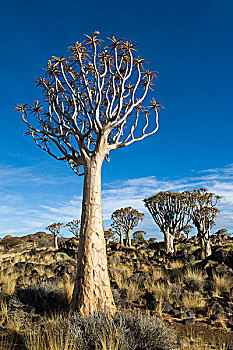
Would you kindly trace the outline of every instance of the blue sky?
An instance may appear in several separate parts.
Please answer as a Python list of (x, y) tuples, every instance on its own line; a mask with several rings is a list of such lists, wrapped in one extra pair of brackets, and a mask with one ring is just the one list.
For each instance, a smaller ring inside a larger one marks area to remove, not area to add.
[(133, 43), (138, 43), (138, 53), (149, 62), (149, 67), (159, 72), (159, 77), (153, 96), (165, 106), (160, 115), (160, 127), (157, 134), (127, 148), (111, 152), (111, 162), (103, 165), (103, 211), (106, 229), (108, 228), (111, 212), (120, 207), (130, 205), (144, 211), (146, 216), (139, 228), (149, 231), (147, 235), (161, 237), (159, 231), (143, 207), (142, 199), (161, 190), (179, 190), (203, 186), (216, 193), (223, 196), (220, 206), (222, 212), (218, 219), (216, 228), (226, 227), (233, 232), (233, 162), (232, 156), (233, 144), (233, 102), (232, 93), (233, 71), (233, 24), (232, 20), (233, 4), (231, 0), (219, 1), (211, 0), (201, 1), (197, 0), (119, 1), (115, 2), (101, 0), (97, 1), (25, 1), (19, 2), (14, 0), (1, 5), (0, 23), (1, 57), (1, 88), (0, 101), (1, 105), (0, 172), (0, 237), (6, 234), (19, 235), (36, 232), (54, 221), (66, 221), (80, 216), (80, 207), (82, 192), (82, 179), (73, 174), (65, 163), (59, 163), (37, 148), (29, 137), (23, 136), (26, 129), (18, 114), (12, 110), (16, 103), (30, 103), (41, 94), (35, 86), (34, 77), (42, 74), (49, 58), (53, 55), (59, 56), (67, 54), (66, 48), (78, 40), (83, 40), (83, 34), (92, 34), (95, 30), (99, 30), (103, 39), (109, 36), (131, 38)]

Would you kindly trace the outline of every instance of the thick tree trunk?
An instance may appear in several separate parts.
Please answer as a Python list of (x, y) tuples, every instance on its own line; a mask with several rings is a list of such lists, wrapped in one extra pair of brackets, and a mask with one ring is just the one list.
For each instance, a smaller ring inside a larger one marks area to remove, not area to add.
[(120, 237), (120, 245), (123, 246), (124, 246), (123, 234), (121, 232)]
[(211, 248), (209, 236), (207, 233), (206, 235), (202, 233), (201, 234), (199, 233), (198, 235), (200, 240), (201, 250), (201, 259), (203, 259), (203, 260), (209, 256), (211, 255)]
[(128, 229), (130, 230), (126, 231), (126, 245), (127, 247), (131, 247), (132, 246), (131, 237), (131, 231), (133, 230)]
[(205, 257), (207, 257), (211, 255), (211, 247), (209, 238), (206, 242), (205, 240)]
[(166, 247), (167, 253), (172, 253), (173, 255), (174, 251), (174, 236), (169, 233), (170, 232), (165, 232), (164, 235)]
[(54, 248), (57, 249), (58, 249), (58, 236), (56, 235), (54, 235)]
[(106, 309), (111, 312), (115, 312), (115, 306), (110, 286), (110, 282), (107, 267), (107, 260), (103, 225), (101, 191), (101, 170), (103, 157), (95, 158), (88, 162), (85, 169), (83, 194), (82, 213), (77, 265), (77, 275), (71, 305), (72, 309), (80, 311), (82, 315), (92, 314), (95, 310)]

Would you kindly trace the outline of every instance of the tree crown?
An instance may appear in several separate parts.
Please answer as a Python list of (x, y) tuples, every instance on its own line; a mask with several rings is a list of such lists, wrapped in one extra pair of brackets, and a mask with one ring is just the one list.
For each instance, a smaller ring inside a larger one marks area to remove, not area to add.
[[(45, 102), (41, 105), (37, 99), (33, 105), (16, 105), (16, 110), (21, 111), (22, 117), (28, 128), (28, 132), (39, 147), (58, 160), (67, 160), (72, 169), (79, 175), (83, 175), (81, 170), (86, 161), (102, 148), (103, 143), (105, 145), (104, 156), (108, 160), (109, 151), (117, 148), (126, 146), (155, 133), (158, 129), (158, 113), (161, 106), (153, 97), (148, 105), (144, 107), (143, 103), (156, 78), (156, 72), (144, 68), (145, 60), (135, 55), (136, 49), (132, 43), (115, 37), (109, 38), (109, 44), (103, 48), (103, 40), (99, 39), (99, 32), (95, 31), (92, 37), (87, 35), (83, 42), (77, 42), (69, 48), (70, 54), (68, 58), (52, 56), (48, 63), (44, 77), (37, 77), (37, 86), (41, 87)], [(37, 119), (37, 125), (28, 121), (28, 114)]]
[(204, 188), (198, 190), (194, 189), (192, 191), (188, 192), (190, 200), (190, 204), (193, 208), (192, 213), (192, 219), (195, 226), (201, 231), (210, 230), (215, 224), (215, 219), (220, 210), (216, 208), (216, 206), (221, 197), (210, 192)]
[(187, 196), (187, 192), (180, 193), (176, 192), (167, 191), (165, 192), (160, 192), (148, 198), (144, 199), (145, 206), (147, 207), (156, 223), (162, 231), (170, 229), (169, 230), (172, 234), (181, 232), (187, 225), (191, 218), (191, 212), (192, 208), (190, 205), (189, 199)]
[(131, 230), (137, 226), (139, 222), (143, 220), (143, 218), (144, 214), (139, 212), (138, 211), (138, 210), (131, 207), (125, 207), (127, 208), (122, 208), (117, 210), (112, 213), (111, 219), (114, 221), (111, 225), (112, 230), (118, 234), (120, 232), (124, 234), (125, 233), (129, 230)]
[(54, 236), (57, 236), (60, 232), (61, 228), (65, 226), (64, 225), (63, 223), (54, 223), (50, 225), (45, 228), (50, 231)]

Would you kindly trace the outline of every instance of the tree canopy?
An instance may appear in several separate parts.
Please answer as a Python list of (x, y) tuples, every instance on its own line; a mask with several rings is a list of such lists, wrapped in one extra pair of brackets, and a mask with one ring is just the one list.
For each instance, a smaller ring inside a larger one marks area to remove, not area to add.
[[(107, 145), (104, 156), (109, 160), (109, 152), (114, 149), (129, 145), (155, 133), (158, 129), (158, 112), (161, 105), (152, 98), (149, 104), (144, 107), (143, 103), (156, 78), (156, 72), (144, 68), (145, 60), (135, 55), (136, 49), (130, 40), (126, 41), (115, 37), (109, 38), (109, 44), (103, 47), (103, 40), (99, 39), (99, 32), (95, 31), (93, 36), (86, 35), (86, 39), (82, 42), (76, 42), (74, 46), (69, 47), (70, 54), (69, 58), (52, 56), (48, 63), (44, 77), (36, 78), (37, 86), (41, 87), (44, 98), (44, 104), (35, 99), (34, 105), (16, 105), (16, 109), (22, 112), (22, 117), (28, 128), (28, 132), (39, 147), (58, 160), (66, 160), (78, 176), (83, 174), (82, 169), (86, 160), (92, 156), (99, 148), (101, 137), (105, 135)], [(29, 121), (29, 113), (32, 117), (32, 122)], [(35, 123), (35, 117), (37, 117), (37, 123)]]

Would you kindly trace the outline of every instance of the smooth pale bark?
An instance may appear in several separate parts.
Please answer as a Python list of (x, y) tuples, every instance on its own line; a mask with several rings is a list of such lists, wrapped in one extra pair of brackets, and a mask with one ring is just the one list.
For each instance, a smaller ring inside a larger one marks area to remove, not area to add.
[(92, 159), (85, 166), (83, 195), (82, 212), (80, 238), (78, 250), (77, 271), (77, 275), (71, 304), (72, 310), (78, 310), (83, 315), (87, 315), (92, 313), (96, 310), (107, 309), (111, 312), (115, 312), (115, 306), (110, 286), (110, 282), (107, 267), (107, 259), (103, 225), (101, 191), (101, 171), (102, 163), (104, 158), (99, 156)]
[(124, 246), (123, 233), (121, 233), (120, 236), (120, 245), (123, 246)]
[(198, 233), (199, 238), (201, 247), (201, 258), (204, 259), (211, 255), (211, 246), (210, 242), (209, 235), (208, 233), (204, 234), (201, 232), (202, 233)]
[(132, 229), (131, 231), (130, 229), (126, 231), (126, 245), (127, 247), (131, 247), (132, 245), (131, 239), (131, 235)]
[(58, 236), (56, 235), (54, 235), (54, 248), (57, 249), (58, 249)]
[(172, 253), (173, 255), (174, 251), (174, 237), (175, 236), (171, 235), (167, 230), (164, 234), (165, 241), (167, 253)]

